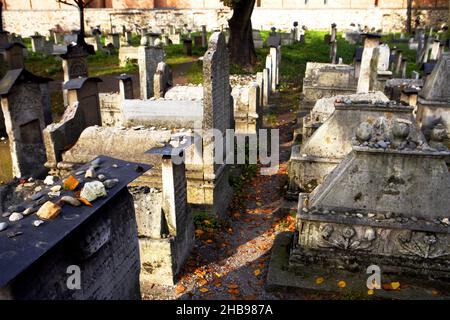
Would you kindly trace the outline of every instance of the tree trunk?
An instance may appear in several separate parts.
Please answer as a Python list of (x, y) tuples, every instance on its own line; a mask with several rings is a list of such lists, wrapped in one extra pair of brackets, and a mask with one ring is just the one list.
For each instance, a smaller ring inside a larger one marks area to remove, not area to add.
[(407, 14), (406, 27), (406, 31), (407, 33), (411, 33), (412, 31), (412, 4), (413, 0), (407, 0)]
[(245, 1), (240, 1), (233, 7), (233, 16), (228, 22), (230, 30), (230, 35), (228, 47), (229, 47), (231, 62), (245, 68), (250, 68), (255, 65), (257, 60), (256, 53), (253, 41), (251, 18), (256, 0), (243, 0)]
[(83, 39), (85, 36), (85, 26), (84, 11), (84, 7), (80, 6), (79, 7), (79, 11), (80, 25), (80, 29), (79, 34)]

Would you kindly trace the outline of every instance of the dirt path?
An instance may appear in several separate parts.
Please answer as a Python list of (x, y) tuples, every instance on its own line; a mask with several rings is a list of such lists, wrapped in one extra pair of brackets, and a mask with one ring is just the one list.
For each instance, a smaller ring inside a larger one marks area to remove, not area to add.
[[(270, 112), (270, 124), (265, 127), (280, 130), (280, 166), (278, 172), (272, 175), (261, 175), (258, 167), (256, 176), (245, 184), (243, 195), (236, 195), (229, 212), (229, 225), (209, 233), (197, 230), (196, 246), (181, 275), (179, 283), (176, 289), (170, 289), (165, 298), (172, 299), (192, 299), (196, 300), (215, 299), (285, 299), (290, 297), (265, 291), (265, 286), (271, 247), (278, 231), (293, 230), (295, 220), (291, 217), (281, 217), (276, 214), (282, 202), (287, 175), (287, 164), (290, 154), (290, 148), (295, 117), (293, 110), (294, 99), (286, 99), (283, 94), (272, 102), (276, 105), (277, 112)], [(148, 292), (143, 292), (143, 299), (149, 299), (157, 298)]]

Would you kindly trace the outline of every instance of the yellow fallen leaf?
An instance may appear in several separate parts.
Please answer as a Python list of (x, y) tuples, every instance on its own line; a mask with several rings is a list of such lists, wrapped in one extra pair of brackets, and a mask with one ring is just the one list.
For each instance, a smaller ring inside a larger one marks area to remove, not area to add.
[(391, 286), (393, 290), (396, 290), (400, 288), (400, 282), (391, 282)]
[(215, 283), (216, 288), (217, 287), (221, 287), (222, 284), (220, 282), (216, 282), (218, 283)]
[(367, 293), (369, 295), (374, 295), (374, 293), (375, 293), (373, 289), (369, 289)]
[(256, 276), (259, 276), (261, 274), (261, 270), (260, 269), (256, 269), (254, 272), (255, 277)]
[(322, 277), (318, 277), (315, 279), (315, 283), (319, 285), (323, 283), (324, 282), (324, 278)]
[(200, 286), (203, 286), (207, 284), (208, 282), (208, 281), (204, 279), (200, 279), (198, 282)]
[(209, 289), (204, 287), (203, 287), (198, 290), (203, 293), (209, 292)]
[(346, 286), (346, 282), (342, 280), (338, 282), (338, 287), (341, 288), (345, 288)]
[(206, 232), (200, 229), (196, 229), (198, 230), (195, 230), (196, 237), (197, 235), (198, 237), (204, 234)]

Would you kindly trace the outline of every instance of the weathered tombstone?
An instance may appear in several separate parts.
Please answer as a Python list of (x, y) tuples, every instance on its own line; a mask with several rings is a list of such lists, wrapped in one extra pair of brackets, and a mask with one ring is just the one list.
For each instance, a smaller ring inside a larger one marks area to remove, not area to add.
[(257, 72), (256, 77), (256, 82), (258, 85), (260, 89), (259, 91), (260, 93), (259, 99), (261, 108), (264, 108), (265, 104), (264, 103), (264, 89), (265, 91), (264, 85), (265, 87), (264, 78), (264, 73), (262, 72)]
[(194, 43), (195, 47), (202, 47), (203, 43), (202, 40), (202, 36), (194, 36)]
[(406, 72), (407, 74), (407, 59), (405, 58), (403, 58), (401, 64), (401, 78), (405, 79), (407, 77)]
[[(138, 230), (140, 243), (141, 269), (140, 279), (143, 284), (149, 283), (153, 284), (174, 285), (176, 281), (176, 275), (180, 272), (194, 245), (194, 226), (192, 213), (187, 203), (187, 186), (185, 161), (178, 161), (184, 158), (185, 151), (182, 147), (173, 150), (170, 146), (166, 148), (153, 148), (146, 153), (162, 156), (161, 168), (162, 182), (162, 190), (160, 205), (158, 212), (138, 214)], [(165, 241), (164, 236), (172, 241)]]
[(263, 48), (264, 42), (261, 37), (260, 31), (258, 30), (253, 30), (252, 32), (253, 36), (253, 40), (255, 48), (255, 49), (259, 49)]
[(173, 84), (172, 79), (172, 72), (170, 68), (167, 64), (163, 62), (159, 62), (154, 77), (154, 96), (156, 99), (164, 97), (164, 96), (166, 92), (172, 85)]
[(183, 46), (184, 54), (188, 56), (192, 56), (192, 39), (184, 39), (183, 42)]
[(60, 32), (56, 31), (54, 31), (54, 42), (56, 45), (61, 44), (64, 42), (64, 34)]
[(394, 73), (399, 76), (401, 71), (403, 55), (402, 50), (398, 50), (397, 48), (397, 52), (395, 56), (395, 60), (394, 64), (395, 68), (394, 69)]
[[(363, 121), (375, 122), (380, 117), (385, 117), (392, 121), (397, 120), (415, 124), (412, 107), (390, 103), (382, 93), (364, 93), (340, 98), (334, 104), (334, 110), (322, 125), (315, 131), (313, 135), (302, 144), (293, 146), (291, 155), (289, 171), (289, 195), (294, 198), (298, 195), (299, 190), (310, 192), (323, 182), (326, 177), (345, 157), (351, 150), (353, 133), (357, 126)], [(411, 136), (414, 141), (426, 141), (418, 127), (411, 126)]]
[(130, 31), (126, 31), (125, 34), (125, 42), (129, 45), (133, 44), (132, 43), (132, 32)]
[(417, 112), (417, 120), (421, 123), (423, 128), (435, 126), (435, 124), (441, 122), (446, 126), (448, 132), (450, 132), (450, 85), (449, 81), (450, 77), (450, 52), (444, 52), (441, 56), (430, 75), (426, 79), (425, 84), (419, 94)]
[(141, 44), (138, 50), (138, 63), (139, 67), (140, 87), (141, 99), (151, 99), (154, 95), (154, 82), (154, 75), (156, 71), (158, 64), (164, 60), (164, 51), (161, 45), (161, 42), (157, 41), (159, 34), (149, 34), (148, 36), (141, 39)]
[(101, 125), (100, 105), (99, 101), (98, 90), (98, 83), (103, 81), (100, 78), (94, 78), (80, 77), (78, 78), (69, 80), (69, 81), (63, 84), (63, 89), (68, 91), (68, 105), (78, 105), (82, 112), (84, 116), (86, 126), (90, 126)]
[(24, 52), (25, 46), (19, 43), (14, 43), (7, 45), (4, 49), (4, 59), (6, 64), (6, 68), (9, 70), (18, 69), (24, 68)]
[(0, 83), (0, 87), (1, 105), (4, 117), (6, 129), (8, 134), (13, 165), (13, 173), (15, 177), (27, 177), (41, 175), (45, 172), (44, 164), (46, 160), (42, 131), (45, 127), (42, 95), (40, 85), (49, 81), (50, 79), (39, 77), (32, 74), (24, 69), (9, 70)]
[(303, 90), (302, 88), (303, 97), (301, 105), (302, 109), (311, 110), (318, 99), (339, 95), (352, 94), (356, 92), (356, 85), (357, 81), (355, 77), (355, 67), (348, 65), (331, 64), (323, 63), (308, 62), (306, 66), (305, 76), (303, 82)]
[(271, 88), (270, 79), (270, 71), (267, 67), (263, 69), (263, 83), (264, 85), (262, 90), (263, 92), (263, 103), (262, 101), (263, 106), (268, 107), (269, 105), (270, 92)]
[[(84, 78), (88, 77), (87, 55), (92, 54), (96, 54), (93, 46), (86, 45), (81, 43), (73, 44), (67, 46), (67, 52), (59, 56), (62, 58), (63, 76), (64, 84), (72, 79), (80, 78)], [(68, 103), (67, 94), (67, 90), (63, 90), (63, 96), (65, 105), (69, 104)]]
[[(399, 121), (390, 124), (388, 119), (383, 118), (375, 124), (383, 122), (388, 126), (377, 127), (367, 122), (362, 123), (353, 135), (356, 140), (351, 152), (322, 184), (309, 195), (301, 194), (299, 198), (295, 237), (291, 237), (282, 245), (290, 248), (289, 259), (278, 268), (291, 271), (293, 276), (289, 277), (283, 272), (283, 280), (288, 283), (300, 283), (299, 287), (309, 286), (304, 280), (312, 274), (321, 274), (327, 270), (332, 270), (329, 281), (334, 284), (342, 278), (353, 279), (354, 283), (365, 282), (368, 276), (358, 277), (374, 266), (383, 271), (383, 280), (387, 269), (394, 279), (402, 278), (405, 283), (420, 284), (413, 290), (417, 299), (433, 297), (428, 292), (437, 285), (446, 285), (450, 270), (448, 258), (450, 237), (448, 227), (448, 217), (450, 178), (445, 161), (450, 152), (435, 152), (409, 143), (414, 124)], [(372, 142), (379, 136), (392, 136), (392, 144), (381, 150)], [(361, 293), (366, 295), (367, 287), (363, 285)], [(381, 288), (382, 283), (380, 278), (375, 284)], [(366, 137), (360, 133), (371, 132)], [(442, 279), (438, 284), (434, 279)]]
[(272, 91), (275, 92), (279, 84), (280, 68), (279, 64), (281, 59), (280, 54), (279, 48), (271, 47), (270, 50), (270, 55), (272, 58), (272, 74), (271, 72), (272, 78), (272, 82), (271, 80), (272, 87)]
[[(217, 149), (216, 143), (218, 143), (211, 129), (219, 130), (223, 138), (223, 142), (227, 144), (231, 142), (226, 140), (226, 130), (234, 128), (233, 111), (231, 92), (231, 88), (229, 84), (229, 54), (226, 43), (224, 34), (220, 32), (214, 32), (209, 40), (208, 51), (205, 53), (203, 63), (203, 86), (204, 90), (203, 111), (203, 175), (206, 180), (197, 181), (193, 181), (191, 185), (191, 191), (197, 185), (200, 187), (196, 199), (197, 203), (206, 203), (214, 214), (222, 215), (220, 209), (226, 207), (230, 200), (232, 195), (228, 181), (228, 166), (222, 161), (223, 165), (215, 162), (214, 149)], [(225, 151), (223, 157), (223, 160), (228, 156)], [(208, 186), (207, 188), (201, 186)]]
[(266, 82), (268, 86), (269, 90), (267, 97), (267, 99), (271, 96), (272, 92), (272, 87), (273, 87), (272, 83), (273, 75), (274, 71), (273, 60), (272, 56), (270, 54), (266, 56), (265, 68), (267, 71), (268, 78)]
[(365, 93), (369, 92), (371, 64), (373, 49), (379, 45), (381, 36), (376, 34), (365, 34), (364, 46), (364, 50), (362, 56), (360, 71), (358, 80), (357, 93)]
[(132, 77), (126, 74), (123, 74), (118, 77), (119, 81), (119, 89), (120, 95), (122, 100), (129, 99), (134, 99), (134, 95)]
[(432, 46), (431, 50), (430, 57), (429, 57), (431, 61), (435, 61), (438, 60), (439, 56), (441, 52), (441, 42), (438, 40), (434, 40)]
[(181, 44), (181, 35), (179, 34), (173, 34), (169, 36), (169, 38), (172, 44), (177, 45)]
[(45, 37), (41, 35), (38, 33), (34, 34), (36, 35), (31, 36), (32, 47), (32, 51), (35, 52), (43, 52), (44, 50), (44, 45)]
[(331, 37), (329, 42), (330, 44), (330, 60), (332, 64), (336, 64), (337, 62), (337, 30), (336, 25), (334, 22), (331, 26), (332, 30), (331, 31)]
[(109, 40), (112, 45), (113, 45), (115, 49), (120, 49), (120, 33), (111, 33), (109, 36)]
[(267, 44), (269, 47), (273, 47), (277, 48), (277, 47), (281, 46), (281, 37), (277, 34), (275, 26), (270, 29), (272, 30), (267, 40)]
[(371, 66), (370, 76), (369, 91), (379, 91), (383, 92), (385, 87), (386, 81), (392, 77), (392, 72), (388, 70), (389, 66), (390, 52), (389, 46), (386, 44), (382, 44), (374, 48), (372, 57)]
[(415, 36), (415, 40), (418, 44), (416, 55), (416, 62), (419, 62), (421, 59), (421, 55), (423, 52), (425, 44), (425, 30), (421, 28), (420, 29), (416, 29)]
[(202, 25), (202, 31), (201, 29), (202, 37), (202, 47), (206, 48), (207, 46), (207, 34), (206, 25)]

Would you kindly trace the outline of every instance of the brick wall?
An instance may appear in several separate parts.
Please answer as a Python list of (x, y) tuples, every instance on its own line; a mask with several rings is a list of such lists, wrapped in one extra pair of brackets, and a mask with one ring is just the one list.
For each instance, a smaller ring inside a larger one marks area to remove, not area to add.
[[(294, 20), (311, 29), (329, 29), (332, 22), (337, 23), (339, 29), (344, 29), (352, 23), (364, 25), (385, 31), (400, 31), (404, 28), (406, 16), (406, 9), (385, 9), (373, 7), (369, 9), (312, 9), (308, 10), (300, 9), (281, 9), (255, 8), (252, 18), (253, 26), (256, 30), (262, 28), (268, 29), (273, 25), (283, 29), (290, 29)], [(200, 30), (201, 25), (207, 25), (209, 30), (221, 25), (226, 25), (230, 14), (229, 9), (179, 9), (175, 10), (169, 9), (159, 9), (155, 10), (145, 9), (138, 10), (120, 9), (88, 9), (86, 13), (86, 20), (87, 30), (99, 24), (105, 30), (109, 30), (111, 20), (114, 26), (120, 27), (124, 25), (133, 30), (143, 27), (152, 26), (156, 31), (170, 24), (174, 24), (181, 28), (185, 23)], [(25, 36), (31, 36), (36, 30), (42, 34), (49, 34), (48, 30), (59, 26), (68, 31), (79, 28), (78, 15), (71, 9), (67, 7), (62, 10), (43, 10), (39, 11), (21, 10), (10, 10), (4, 12), (4, 25), (6, 30)], [(449, 12), (447, 8), (436, 10), (420, 10), (424, 24), (439, 27), (448, 21)]]

